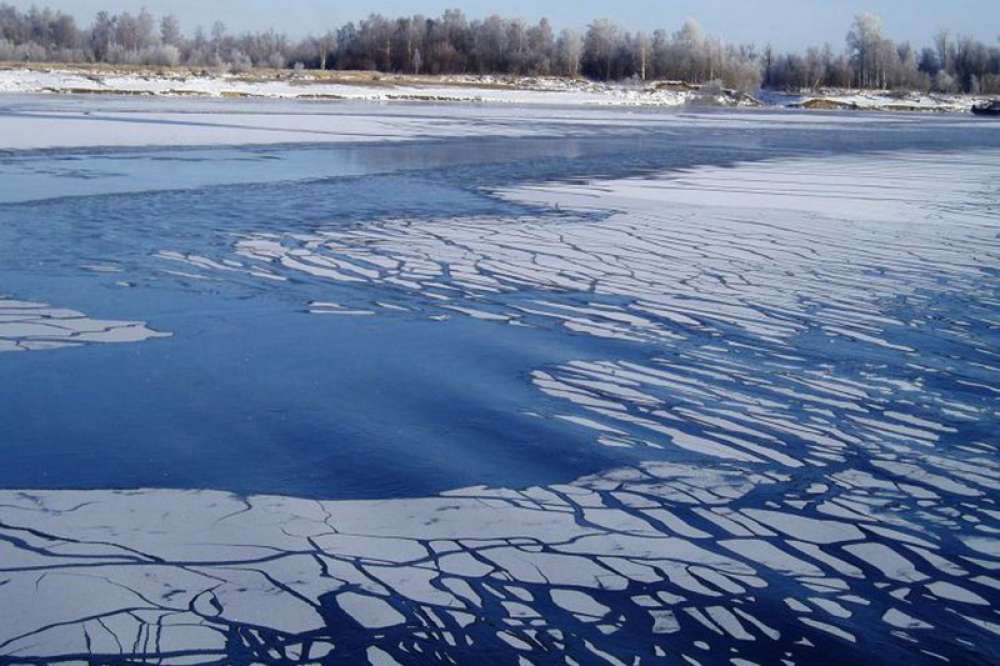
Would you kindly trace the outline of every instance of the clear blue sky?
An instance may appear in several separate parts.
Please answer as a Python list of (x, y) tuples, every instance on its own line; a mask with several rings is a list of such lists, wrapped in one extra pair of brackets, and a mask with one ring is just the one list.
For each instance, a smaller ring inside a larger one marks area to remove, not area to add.
[(294, 36), (315, 33), (377, 11), (390, 16), (418, 13), (435, 16), (448, 7), (460, 7), (471, 19), (495, 13), (535, 20), (545, 15), (558, 27), (582, 28), (592, 18), (607, 16), (631, 29), (676, 28), (688, 16), (698, 19), (709, 33), (721, 35), (731, 42), (771, 43), (782, 49), (796, 49), (828, 41), (839, 49), (854, 13), (871, 10), (884, 18), (888, 34), (898, 41), (907, 40), (920, 45), (929, 44), (936, 31), (945, 27), (954, 33), (969, 34), (994, 44), (1000, 34), (1000, 0), (575, 0), (366, 0), (0, 0), (23, 8), (47, 5), (73, 14), (85, 24), (101, 9), (137, 11), (144, 6), (156, 14), (175, 13), (187, 30), (220, 19), (233, 31), (273, 27)]

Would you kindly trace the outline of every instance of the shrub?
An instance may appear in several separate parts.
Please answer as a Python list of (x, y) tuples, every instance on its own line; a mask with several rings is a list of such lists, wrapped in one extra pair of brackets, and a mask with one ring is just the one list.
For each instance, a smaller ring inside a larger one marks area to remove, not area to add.
[(147, 48), (143, 50), (141, 58), (142, 62), (147, 65), (164, 66), (175, 66), (179, 64), (181, 59), (181, 55), (179, 49), (173, 45), (167, 44)]
[(953, 93), (957, 91), (957, 85), (953, 77), (945, 71), (941, 70), (935, 76), (933, 82), (933, 91), (941, 93)]

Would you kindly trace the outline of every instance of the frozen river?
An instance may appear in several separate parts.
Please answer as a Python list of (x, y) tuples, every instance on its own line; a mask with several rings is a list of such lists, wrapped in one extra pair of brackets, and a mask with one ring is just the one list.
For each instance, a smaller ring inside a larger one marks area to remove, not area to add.
[(1000, 650), (1000, 177), (1000, 125), (970, 117), (350, 104), (7, 96), (0, 98), (0, 648), (0, 663), (256, 663), (741, 664), (994, 663)]

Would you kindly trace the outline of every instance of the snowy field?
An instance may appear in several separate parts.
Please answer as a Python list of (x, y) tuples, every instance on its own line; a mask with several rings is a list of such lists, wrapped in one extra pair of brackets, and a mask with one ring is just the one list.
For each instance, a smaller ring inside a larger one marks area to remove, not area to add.
[(992, 664), (1000, 650), (1000, 357), (1000, 133), (995, 125), (961, 117), (764, 111), (664, 112), (528, 107), (312, 105), (304, 102), (132, 100), (10, 96), (0, 107), (0, 353), (4, 468), (0, 474), (0, 664), (136, 663), (605, 664)]

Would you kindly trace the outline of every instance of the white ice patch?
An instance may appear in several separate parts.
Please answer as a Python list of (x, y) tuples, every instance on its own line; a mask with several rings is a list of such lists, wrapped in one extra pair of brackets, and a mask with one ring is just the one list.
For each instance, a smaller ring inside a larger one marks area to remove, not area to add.
[(144, 322), (95, 320), (77, 311), (52, 307), (43, 303), (19, 301), (0, 297), (0, 352), (27, 351), (38, 351), (81, 346), (94, 343), (105, 344), (138, 342), (156, 338), (169, 337), (169, 333), (158, 332), (148, 328)]
[[(988, 626), (984, 569), (967, 560), (961, 584), (920, 578), (899, 554), (839, 526), (820, 537), (823, 521), (803, 522), (802, 510), (764, 507), (789, 486), (749, 469), (652, 463), (584, 478), (572, 483), (519, 490), (470, 488), (431, 498), (384, 501), (317, 501), (275, 497), (239, 498), (216, 492), (146, 491), (0, 492), (0, 543), (0, 606), (23, 609), (0, 625), (0, 647), (23, 657), (85, 651), (84, 632), (100, 616), (109, 654), (126, 655), (147, 632), (160, 632), (164, 647), (183, 645), (194, 652), (219, 650), (218, 631), (239, 627), (282, 632), (282, 648), (337, 654), (346, 627), (323, 621), (335, 607), (363, 633), (355, 635), (373, 663), (406, 662), (405, 642), (424, 650), (534, 650), (539, 629), (550, 625), (564, 641), (570, 635), (621, 662), (626, 657), (601, 638), (638, 619), (653, 645), (691, 646), (699, 627), (707, 629), (737, 657), (742, 646), (766, 641), (779, 651), (821, 644), (823, 635), (853, 641), (851, 603), (898, 605), (893, 582), (924, 582), (928, 591), (921, 604), (884, 614), (885, 631), (929, 627), (943, 604), (959, 604), (972, 627)], [(804, 627), (787, 638), (767, 624), (771, 585), (797, 592), (789, 601)], [(732, 539), (724, 526), (703, 520), (709, 507), (758, 531), (759, 537)], [(684, 536), (661, 533), (644, 516), (669, 516)], [(503, 630), (483, 624), (487, 607), (502, 607)], [(865, 570), (862, 578), (839, 579), (851, 557)], [(782, 528), (818, 542), (793, 541)], [(840, 482), (827, 496), (850, 494)], [(187, 627), (168, 635), (156, 628), (166, 626)], [(270, 650), (267, 642), (246, 649)]]

